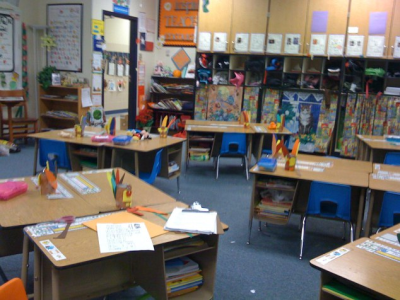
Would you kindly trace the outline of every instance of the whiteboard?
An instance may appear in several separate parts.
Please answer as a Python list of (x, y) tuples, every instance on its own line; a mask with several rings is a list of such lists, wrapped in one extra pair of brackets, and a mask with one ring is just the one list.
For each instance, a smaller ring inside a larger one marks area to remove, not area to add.
[(12, 72), (14, 69), (14, 20), (11, 16), (6, 14), (0, 13), (0, 71), (5, 72)]
[(82, 72), (82, 11), (83, 7), (82, 4), (67, 4), (59, 5), (49, 4), (47, 7), (47, 24), (49, 27), (48, 34), (54, 38), (57, 46), (52, 48), (48, 53), (47, 62), (48, 66), (54, 66), (57, 70), (64, 71), (71, 71)]

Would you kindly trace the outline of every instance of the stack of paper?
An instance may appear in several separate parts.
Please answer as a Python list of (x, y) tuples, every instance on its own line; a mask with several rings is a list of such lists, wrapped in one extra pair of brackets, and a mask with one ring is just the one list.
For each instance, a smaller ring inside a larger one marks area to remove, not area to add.
[(175, 208), (172, 213), (164, 227), (164, 230), (185, 232), (203, 234), (217, 234), (217, 212), (206, 212), (192, 211), (192, 212), (185, 210), (182, 208)]
[(187, 257), (181, 257), (175, 259), (169, 260), (165, 262), (168, 298), (179, 296), (196, 290), (203, 282), (203, 277), (200, 273), (201, 271), (198, 264), (194, 261)]

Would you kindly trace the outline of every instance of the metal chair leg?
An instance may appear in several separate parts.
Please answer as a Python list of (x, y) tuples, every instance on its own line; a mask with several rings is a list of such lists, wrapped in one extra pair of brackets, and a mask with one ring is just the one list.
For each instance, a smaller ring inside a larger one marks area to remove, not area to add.
[(249, 231), (247, 244), (249, 245), (250, 243), (251, 233), (252, 227), (252, 223), (253, 219), (251, 218), (249, 221)]
[(218, 179), (219, 173), (219, 165), (220, 155), (218, 155), (217, 159), (216, 174), (216, 179)]
[(303, 218), (301, 236), (301, 237), (300, 254), (299, 259), (302, 259), (303, 254), (303, 250), (304, 240), (305, 232), (306, 220), (307, 216), (304, 216)]
[(245, 163), (246, 175), (246, 179), (248, 180), (249, 179), (248, 164), (247, 156), (244, 156)]
[(259, 221), (258, 230), (259, 231), (261, 231), (261, 221)]
[(177, 184), (178, 194), (182, 193), (181, 192), (180, 189), (180, 176), (178, 176), (177, 179)]
[(353, 225), (350, 221), (350, 241), (353, 242), (354, 240), (354, 238)]

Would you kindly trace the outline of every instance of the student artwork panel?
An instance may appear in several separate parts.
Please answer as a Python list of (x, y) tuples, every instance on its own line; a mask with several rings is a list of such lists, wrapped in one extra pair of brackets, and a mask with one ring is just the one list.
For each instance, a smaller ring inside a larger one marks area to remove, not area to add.
[(82, 71), (82, 14), (83, 6), (80, 4), (65, 4), (61, 5), (49, 4), (47, 7), (47, 23), (49, 27), (48, 34), (54, 38), (56, 43), (56, 47), (52, 47), (48, 54), (48, 65), (55, 66), (57, 70), (66, 71)]
[(197, 120), (206, 120), (207, 116), (207, 88), (203, 87), (198, 89), (196, 93), (195, 104), (195, 114), (194, 119)]
[(261, 123), (265, 123), (268, 124), (271, 122), (276, 122), (276, 116), (278, 112), (279, 108), (280, 97), (279, 90), (267, 89), (265, 91), (263, 104), (262, 106), (261, 119)]
[(241, 101), (243, 92), (243, 88), (238, 88), (234, 86), (220, 86), (212, 85), (208, 87), (208, 101), (207, 120), (218, 121), (237, 121), (239, 117), (241, 110)]
[[(283, 94), (281, 111), (286, 117), (285, 127), (293, 133), (297, 133), (300, 140), (300, 151), (307, 152), (314, 152), (320, 111), (323, 98), (323, 94), (311, 93), (302, 93), (285, 91)], [(293, 147), (296, 137), (291, 136), (289, 142), (289, 148)]]
[(250, 122), (254, 124), (257, 120), (258, 103), (259, 93), (259, 88), (257, 87), (247, 87), (244, 89), (243, 110), (249, 112), (250, 116)]
[(334, 129), (336, 117), (337, 108), (338, 100), (338, 95), (332, 94), (330, 97), (330, 105), (326, 106), (326, 99), (322, 100), (321, 106), (316, 134), (315, 147), (314, 151), (321, 153), (328, 153), (328, 148), (332, 138), (332, 134)]

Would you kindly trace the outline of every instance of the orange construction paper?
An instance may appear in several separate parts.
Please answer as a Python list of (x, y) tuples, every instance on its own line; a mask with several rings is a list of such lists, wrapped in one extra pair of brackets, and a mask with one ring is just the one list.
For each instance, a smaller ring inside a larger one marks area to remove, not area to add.
[(116, 224), (125, 223), (143, 223), (145, 224), (151, 238), (167, 233), (169, 231), (165, 231), (162, 226), (153, 223), (140, 217), (124, 211), (122, 212), (116, 213), (85, 222), (82, 224), (93, 230), (97, 231), (97, 224), (100, 223)]

